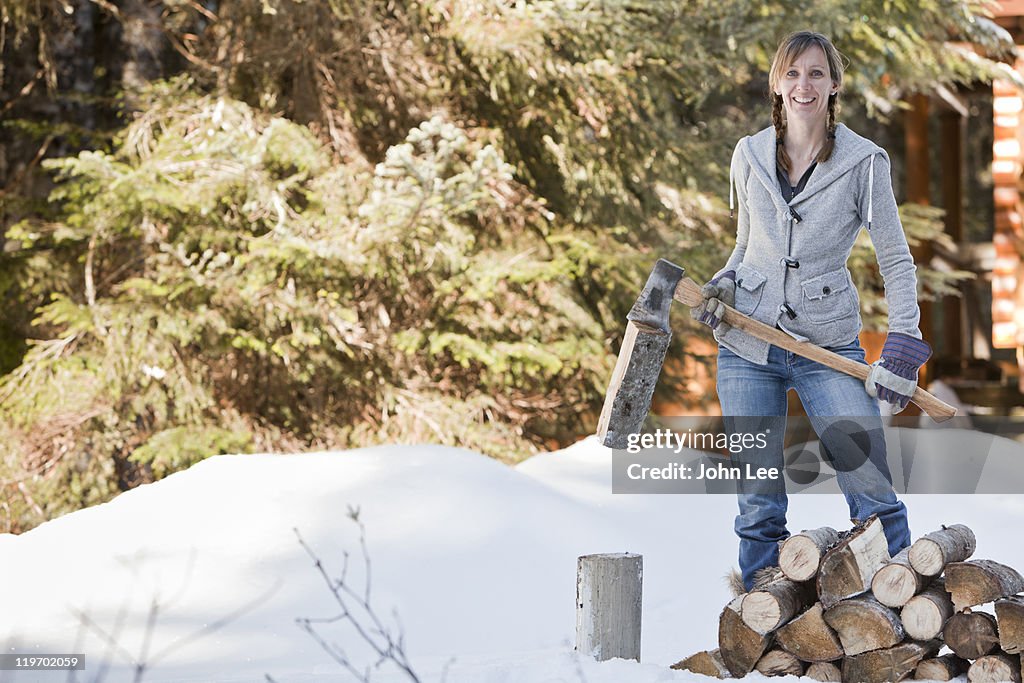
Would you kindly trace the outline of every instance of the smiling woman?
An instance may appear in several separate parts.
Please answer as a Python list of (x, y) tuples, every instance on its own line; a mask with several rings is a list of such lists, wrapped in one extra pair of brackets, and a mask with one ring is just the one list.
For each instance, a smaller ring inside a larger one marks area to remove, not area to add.
[[(769, 75), (771, 91), (773, 125), (777, 132), (778, 149), (777, 156), (778, 166), (789, 174), (789, 178), (794, 185), (817, 161), (827, 161), (834, 149), (838, 95), (843, 79), (843, 67), (840, 55), (833, 47), (826, 53), (817, 34), (802, 31), (782, 43)], [(823, 117), (827, 118), (825, 127), (820, 126)]]
[[(730, 206), (738, 209), (736, 247), (726, 264), (703, 290), (704, 302), (693, 309), (694, 316), (714, 329), (719, 344), (717, 389), (727, 429), (741, 416), (787, 416), (787, 391), (795, 389), (840, 474), (838, 478), (854, 523), (876, 515), (882, 523), (892, 555), (910, 543), (906, 509), (893, 492), (876, 396), (902, 410), (913, 392), (919, 367), (930, 357), (930, 346), (920, 338), (915, 269), (891, 187), (888, 155), (880, 147), (837, 122), (838, 100), (843, 84), (843, 59), (829, 39), (820, 33), (801, 31), (784, 38), (777, 51), (768, 77), (773, 125), (738, 142), (730, 170)], [(757, 339), (720, 322), (721, 301), (798, 339), (824, 347), (862, 364), (866, 360), (857, 338), (861, 328), (859, 298), (846, 264), (861, 227), (867, 227), (877, 255), (889, 310), (889, 333), (880, 362), (873, 367), (866, 384)], [(740, 481), (735, 531), (739, 538), (739, 562), (745, 588), (752, 588), (758, 571), (778, 563), (778, 543), (788, 537), (786, 514), (788, 505), (784, 488), (756, 486)], [(782, 429), (762, 448), (749, 449), (734, 456), (735, 464), (780, 470), (783, 464)], [(833, 437), (829, 425), (838, 418), (854, 420), (871, 437), (858, 446)]]

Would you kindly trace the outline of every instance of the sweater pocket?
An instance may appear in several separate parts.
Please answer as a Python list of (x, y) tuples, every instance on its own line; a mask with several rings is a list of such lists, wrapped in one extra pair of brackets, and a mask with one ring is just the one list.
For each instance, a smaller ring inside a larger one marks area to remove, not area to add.
[(735, 308), (738, 312), (749, 315), (757, 308), (762, 296), (766, 279), (762, 274), (746, 263), (740, 263), (737, 268), (737, 274), (735, 296)]
[(803, 294), (802, 311), (810, 321), (821, 323), (830, 322), (857, 315), (857, 304), (850, 287), (850, 283), (845, 266), (844, 267), (804, 281), (801, 284)]

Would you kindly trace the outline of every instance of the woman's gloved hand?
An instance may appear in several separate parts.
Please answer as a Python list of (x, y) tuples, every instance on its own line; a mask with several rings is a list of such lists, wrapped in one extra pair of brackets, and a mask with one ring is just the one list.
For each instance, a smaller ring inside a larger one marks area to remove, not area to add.
[(889, 333), (886, 339), (880, 359), (871, 365), (871, 369), (865, 383), (865, 387), (869, 395), (891, 404), (893, 408), (892, 414), (900, 412), (906, 407), (917, 386), (919, 368), (930, 358), (932, 350), (929, 344), (923, 340), (901, 333)]
[(690, 314), (693, 319), (705, 324), (721, 334), (728, 332), (731, 327), (723, 321), (726, 305), (733, 306), (735, 302), (735, 271), (729, 270), (717, 276), (702, 287), (701, 292), (703, 298), (700, 304), (691, 308)]

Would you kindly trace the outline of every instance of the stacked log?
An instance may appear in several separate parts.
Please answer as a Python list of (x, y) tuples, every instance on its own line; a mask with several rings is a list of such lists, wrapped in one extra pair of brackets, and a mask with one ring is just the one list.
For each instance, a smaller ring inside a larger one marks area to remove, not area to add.
[(919, 640), (928, 640), (939, 636), (946, 622), (954, 613), (953, 603), (945, 587), (944, 579), (937, 577), (930, 586), (917, 595), (908, 600), (901, 610), (900, 616), (906, 633), (912, 638)]
[(943, 681), (951, 681), (966, 673), (971, 663), (953, 654), (947, 654), (939, 657), (922, 660), (915, 671), (915, 678), (920, 680)]
[(949, 681), (967, 674), (968, 682), (1021, 681), (1024, 646), (1024, 577), (1010, 567), (988, 559), (970, 559), (976, 548), (975, 534), (965, 525), (946, 526), (921, 538), (891, 558), (880, 521), (874, 518), (848, 532), (838, 532), (828, 527), (807, 531), (789, 538), (780, 548), (780, 575), (729, 602), (719, 618), (719, 649), (696, 654), (673, 667), (720, 678), (743, 677), (755, 670), (766, 676), (795, 675), (818, 681), (854, 681), (865, 683), (911, 679)]

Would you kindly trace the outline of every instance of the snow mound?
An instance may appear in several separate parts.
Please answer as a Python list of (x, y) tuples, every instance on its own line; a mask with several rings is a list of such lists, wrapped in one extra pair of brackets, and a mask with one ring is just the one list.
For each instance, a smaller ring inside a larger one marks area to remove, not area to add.
[[(298, 535), (334, 577), (340, 576), (348, 554), (346, 581), (361, 595), (369, 568), (373, 609), (388, 624), (399, 624), (411, 662), (423, 680), (496, 682), (698, 680), (692, 673), (670, 671), (666, 666), (696, 651), (715, 647), (717, 616), (729, 597), (722, 577), (735, 562), (732, 496), (611, 495), (611, 453), (591, 437), (559, 452), (541, 454), (511, 468), (474, 452), (436, 446), (390, 446), (332, 453), (219, 456), (96, 507), (69, 514), (20, 536), (0, 535), (0, 643), (5, 653), (86, 653), (87, 669), (78, 680), (129, 680), (139, 660), (148, 663), (144, 681), (255, 681), (270, 675), (277, 682), (352, 680), (296, 622), (296, 618), (330, 618), (340, 611)], [(632, 552), (644, 555), (643, 664), (619, 661), (597, 663), (574, 655), (576, 557), (598, 552)], [(1024, 518), (1023, 496), (910, 496), (907, 500), (915, 535), (954, 521), (972, 525), (979, 537), (978, 556), (1024, 567), (1024, 548), (1006, 541)], [(790, 529), (848, 525), (840, 496), (804, 495), (791, 500)], [(360, 668), (375, 661), (349, 625), (335, 622), (317, 627), (328, 641), (342, 647)], [(66, 681), (67, 674), (18, 672), (0, 681)], [(354, 510), (364, 526), (369, 566), (360, 551), (360, 527), (350, 517)], [(408, 680), (392, 668), (383, 667), (373, 680)]]

